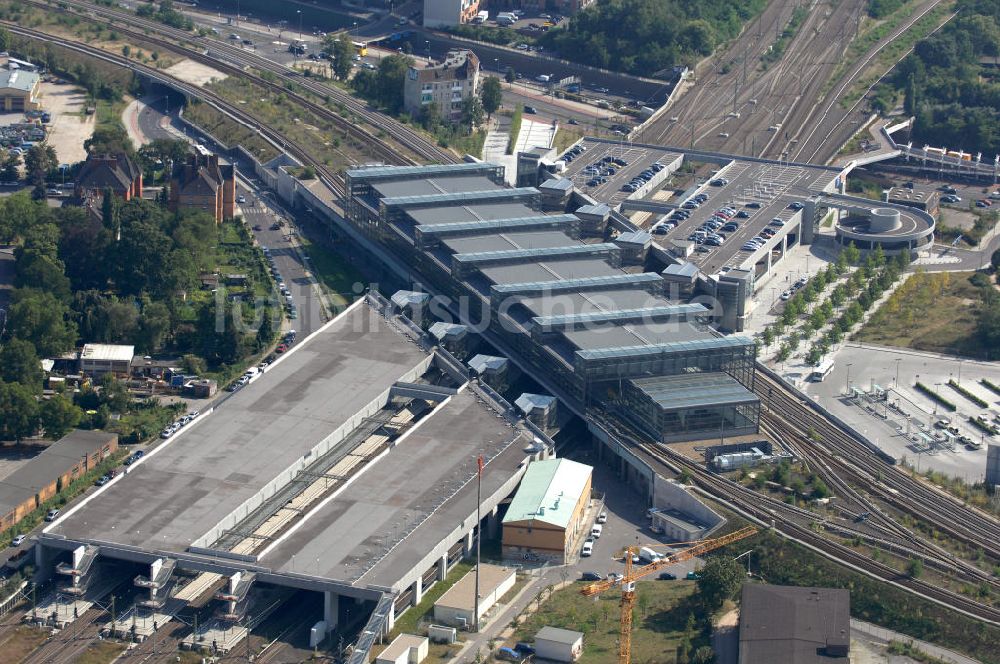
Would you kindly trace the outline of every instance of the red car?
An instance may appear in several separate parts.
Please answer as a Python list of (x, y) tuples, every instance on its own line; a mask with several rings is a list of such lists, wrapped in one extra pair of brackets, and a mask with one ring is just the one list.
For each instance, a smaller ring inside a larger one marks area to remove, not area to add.
[(283, 343), (278, 345), (276, 349), (276, 353), (283, 353), (287, 350), (287, 346)]

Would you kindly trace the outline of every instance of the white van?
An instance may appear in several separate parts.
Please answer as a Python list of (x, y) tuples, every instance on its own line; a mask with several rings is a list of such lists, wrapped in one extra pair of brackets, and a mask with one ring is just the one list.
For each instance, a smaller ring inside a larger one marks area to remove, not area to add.
[(591, 532), (591, 537), (595, 539), (599, 539), (602, 533), (603, 529), (603, 525), (594, 525)]
[(660, 554), (648, 547), (641, 547), (638, 554), (640, 562), (647, 564), (655, 562), (661, 558)]

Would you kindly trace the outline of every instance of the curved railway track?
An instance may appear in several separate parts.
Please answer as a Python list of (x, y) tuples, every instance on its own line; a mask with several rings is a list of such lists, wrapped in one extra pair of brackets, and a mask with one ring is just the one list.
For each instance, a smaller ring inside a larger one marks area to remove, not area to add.
[(248, 79), (261, 86), (284, 94), (320, 116), (342, 128), (351, 129), (364, 138), (391, 150), (391, 146), (374, 134), (356, 125), (312, 100), (246, 70), (248, 66), (277, 75), (281, 81), (293, 80), (296, 84), (322, 99), (339, 104), (372, 127), (384, 132), (398, 143), (419, 157), (431, 161), (457, 161), (453, 154), (384, 113), (372, 110), (363, 102), (342, 90), (307, 78), (291, 68), (220, 39), (199, 36), (152, 20), (140, 18), (136, 14), (113, 7), (100, 6), (79, 0), (61, 0), (57, 3), (44, 0), (24, 0), (26, 4), (63, 11), (74, 9), (80, 18), (112, 25), (120, 32), (169, 50), (182, 53), (191, 59)]
[[(727, 502), (759, 522), (768, 525), (788, 537), (804, 543), (828, 557), (853, 567), (873, 577), (913, 592), (937, 603), (978, 619), (1000, 626), (1000, 609), (976, 601), (968, 597), (903, 574), (891, 566), (874, 560), (864, 553), (829, 539), (814, 530), (811, 524), (817, 521), (817, 515), (768, 497), (752, 489), (705, 470), (703, 466), (685, 457), (667, 446), (642, 442), (642, 437), (620, 421), (594, 418), (594, 422), (622, 441), (626, 441), (657, 463), (673, 469), (687, 471), (696, 485), (707, 494)], [(804, 513), (798, 518), (789, 518), (791, 514)]]
[(786, 426), (806, 437), (811, 431), (830, 452), (827, 459), (855, 478), (880, 500), (910, 514), (961, 541), (984, 552), (996, 560), (1000, 560), (1000, 521), (972, 507), (963, 504), (956, 499), (915, 479), (884, 460), (876, 450), (839, 427), (816, 411), (811, 404), (788, 392), (780, 382), (765, 372), (758, 371), (755, 390), (768, 409), (780, 417)]

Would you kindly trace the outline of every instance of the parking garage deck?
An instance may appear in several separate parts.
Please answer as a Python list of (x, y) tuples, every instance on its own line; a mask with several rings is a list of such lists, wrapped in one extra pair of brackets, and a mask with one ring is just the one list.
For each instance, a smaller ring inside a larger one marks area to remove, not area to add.
[(359, 302), (314, 336), (302, 342), (256, 380), (130, 468), (128, 472), (47, 529), (47, 535), (79, 542), (107, 542), (151, 551), (182, 552), (334, 431), (349, 422), (359, 411), (388, 390), (397, 381), (412, 380), (430, 360), (429, 356), (406, 339), (365, 303)]
[(491, 409), (467, 388), (445, 402), (343, 490), (264, 556), (263, 562), (279, 572), (303, 573), (355, 584), (394, 587), (412, 571), (423, 572), (475, 521), (477, 456), (482, 455), (486, 463), (483, 480), (483, 497), (506, 496), (505, 485), (513, 489), (523, 470), (524, 448), (533, 438)]

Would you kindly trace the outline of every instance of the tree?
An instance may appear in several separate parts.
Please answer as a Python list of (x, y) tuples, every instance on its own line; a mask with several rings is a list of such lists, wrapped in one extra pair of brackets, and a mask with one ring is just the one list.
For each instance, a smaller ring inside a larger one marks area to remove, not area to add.
[(48, 357), (59, 354), (73, 347), (77, 338), (76, 328), (70, 317), (68, 306), (50, 293), (41, 292), (30, 289), (19, 289), (14, 291), (8, 314), (7, 331), (10, 336), (30, 341), (41, 356)]
[(467, 125), (472, 131), (483, 122), (483, 106), (479, 97), (475, 96), (471, 96), (462, 102), (462, 124)]
[(79, 424), (83, 416), (83, 411), (63, 395), (55, 395), (40, 405), (40, 423), (45, 432), (46, 437), (56, 440), (64, 436)]
[(741, 566), (727, 556), (720, 555), (711, 558), (700, 572), (700, 577), (697, 581), (700, 599), (707, 610), (712, 611), (718, 610), (725, 600), (733, 598), (743, 583), (744, 573)]
[(394, 54), (381, 59), (377, 72), (377, 98), (380, 104), (393, 113), (397, 113), (403, 108), (403, 91), (406, 74), (408, 70), (413, 64), (413, 60), (402, 54)]
[(39, 422), (38, 405), (36, 398), (29, 387), (16, 383), (10, 383), (0, 382), (0, 440), (12, 440), (17, 441), (30, 436), (37, 430)]
[(29, 149), (25, 155), (24, 160), (26, 172), (29, 181), (37, 187), (40, 186), (44, 187), (45, 179), (49, 172), (58, 167), (58, 159), (55, 151), (53, 147), (47, 144), (36, 144)]
[(69, 280), (64, 273), (64, 267), (60, 261), (52, 255), (37, 249), (26, 249), (20, 246), (15, 253), (17, 259), (15, 285), (19, 288), (31, 288), (48, 291), (60, 299), (65, 301), (69, 299), (71, 293)]
[(502, 91), (501, 84), (498, 78), (494, 76), (488, 76), (483, 84), (480, 95), (483, 109), (490, 118), (499, 108), (502, 102)]
[(710, 646), (705, 645), (696, 649), (691, 660), (693, 664), (710, 664), (715, 661), (715, 654), (714, 649)]
[(7, 342), (0, 350), (0, 381), (11, 383), (17, 383), (29, 388), (36, 394), (41, 394), (44, 375), (34, 345), (28, 341), (15, 338)]
[(126, 412), (131, 402), (131, 396), (125, 385), (112, 374), (106, 373), (101, 377), (100, 384), (101, 388), (100, 393), (101, 402), (109, 408), (113, 412), (122, 413)]
[(918, 578), (922, 575), (923, 569), (923, 560), (916, 558), (911, 558), (908, 563), (907, 568), (907, 573), (913, 578)]
[(331, 65), (334, 75), (341, 80), (346, 80), (350, 74), (354, 51), (353, 45), (348, 34), (345, 31), (338, 36), (328, 35), (325, 40), (326, 50), (330, 55)]
[(171, 328), (171, 320), (170, 311), (166, 304), (159, 302), (151, 302), (148, 297), (144, 299), (136, 334), (136, 343), (139, 349), (146, 353), (155, 353), (160, 349)]
[(994, 270), (1000, 270), (1000, 249), (997, 249), (992, 253), (991, 258), (991, 265)]
[(506, 71), (504, 76), (505, 80), (508, 84), (512, 84), (516, 79), (516, 72), (512, 67), (508, 67)]
[(0, 170), (0, 180), (7, 182), (16, 182), (20, 177), (21, 155), (8, 152), (4, 156)]

